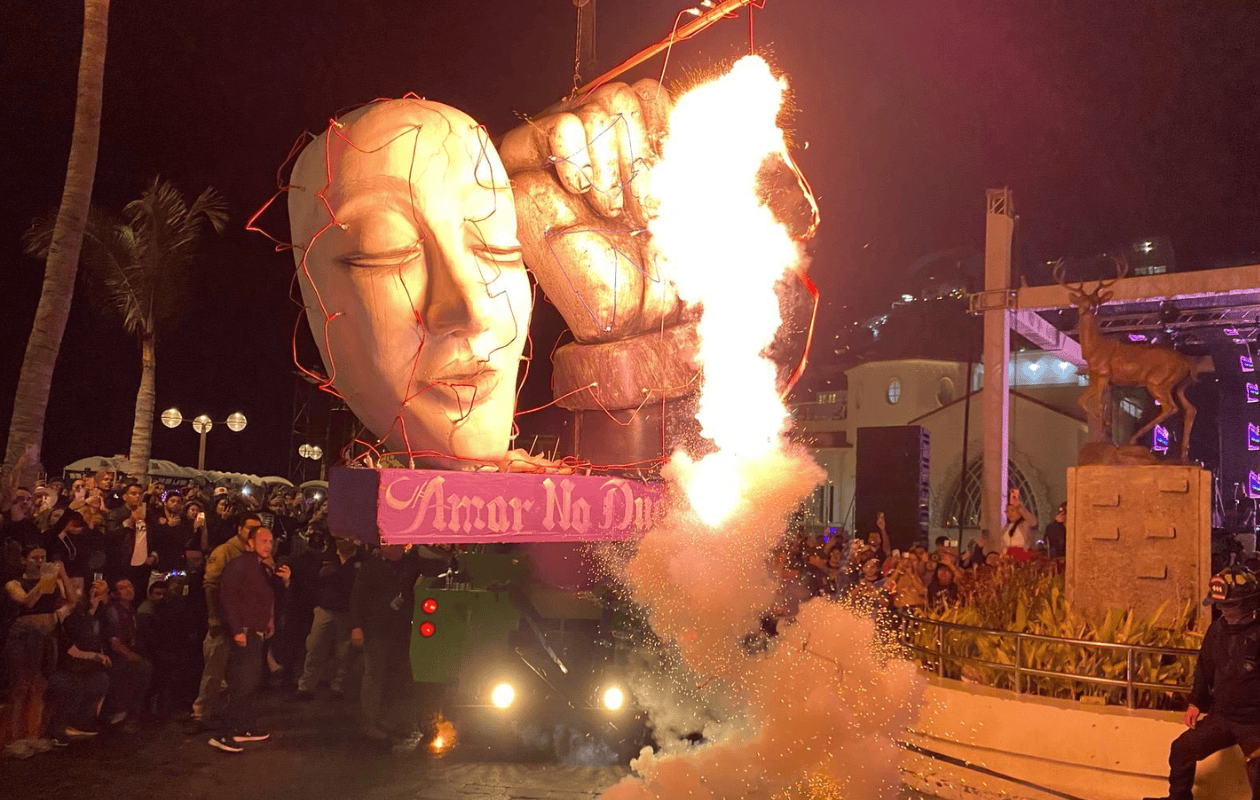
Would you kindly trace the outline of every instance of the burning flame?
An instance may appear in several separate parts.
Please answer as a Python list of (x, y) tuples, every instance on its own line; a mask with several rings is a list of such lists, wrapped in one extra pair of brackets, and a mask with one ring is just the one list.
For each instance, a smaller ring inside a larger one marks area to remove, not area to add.
[[(728, 73), (681, 96), (673, 110), (660, 162), (653, 168), (650, 183), (659, 202), (657, 217), (650, 222), (659, 262), (686, 302), (702, 306), (698, 357), (705, 370), (697, 417), (703, 433), (718, 449), (694, 463), (682, 452), (674, 460), (690, 505), (707, 525), (716, 527), (736, 511), (756, 461), (779, 447), (787, 414), (776, 388), (776, 366), (765, 355), (782, 322), (775, 286), (801, 257), (797, 244), (758, 194), (758, 173), (768, 157), (787, 154), (785, 139), (777, 121), (787, 83), (773, 76), (767, 63), (758, 56), (741, 58)], [(715, 128), (727, 135), (713, 137)]]
[(439, 757), (446, 754), (455, 744), (457, 736), (453, 724), (440, 714), (433, 719), (435, 734), (428, 744), (428, 748), (432, 754)]
[[(635, 773), (606, 791), (602, 800), (659, 800), (663, 798), (732, 798), (780, 800), (808, 791), (820, 797), (892, 797), (900, 781), (897, 736), (911, 723), (922, 692), (916, 666), (873, 647), (875, 625), (839, 604), (815, 597), (793, 609), (767, 566), (789, 515), (825, 476), (807, 451), (782, 436), (787, 415), (776, 390), (774, 365), (764, 356), (781, 323), (776, 285), (800, 257), (795, 243), (758, 196), (757, 175), (767, 157), (785, 153), (784, 138), (776, 123), (785, 87), (759, 58), (746, 58), (724, 76), (681, 97), (673, 114), (662, 160), (650, 177), (661, 215), (649, 224), (664, 272), (687, 302), (702, 306), (700, 356), (704, 371), (699, 414), (703, 432), (717, 449), (696, 462), (679, 452), (662, 474), (685, 491), (687, 502), (669, 506), (658, 523), (646, 532), (624, 567), (624, 581), (660, 641), (669, 644), (696, 679), (695, 690), (721, 714), (692, 716), (665, 696), (642, 695), (649, 717), (669, 731), (671, 718), (702, 724), (708, 745), (669, 753), (644, 748), (630, 766)], [(763, 634), (764, 616), (773, 609), (778, 620), (774, 636)], [(722, 527), (722, 545), (714, 546), (713, 531)], [(723, 717), (733, 724), (708, 724)]]

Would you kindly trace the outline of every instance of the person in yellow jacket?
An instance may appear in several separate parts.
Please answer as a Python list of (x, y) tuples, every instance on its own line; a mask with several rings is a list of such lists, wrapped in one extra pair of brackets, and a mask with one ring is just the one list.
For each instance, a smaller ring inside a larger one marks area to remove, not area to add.
[(231, 561), (251, 550), (250, 539), (252, 530), (263, 526), (258, 514), (246, 512), (238, 515), (236, 522), (236, 535), (213, 550), (207, 562), (204, 575), (204, 583), (208, 612), (208, 630), (203, 643), (204, 666), (199, 693), (192, 706), (192, 719), (202, 728), (220, 709), (227, 667), (228, 641), (224, 634), (218, 610), (220, 582), (224, 568)]

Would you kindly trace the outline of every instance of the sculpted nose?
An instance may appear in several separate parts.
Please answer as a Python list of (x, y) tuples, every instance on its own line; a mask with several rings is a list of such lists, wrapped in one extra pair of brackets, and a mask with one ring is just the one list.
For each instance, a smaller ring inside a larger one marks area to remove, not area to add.
[(492, 268), (481, 264), (471, 251), (463, 247), (439, 248), (431, 262), (430, 281), (425, 322), (429, 331), (434, 334), (470, 338), (489, 329), (493, 321), (495, 307), (491, 288), (487, 285), (495, 276), (483, 273)]

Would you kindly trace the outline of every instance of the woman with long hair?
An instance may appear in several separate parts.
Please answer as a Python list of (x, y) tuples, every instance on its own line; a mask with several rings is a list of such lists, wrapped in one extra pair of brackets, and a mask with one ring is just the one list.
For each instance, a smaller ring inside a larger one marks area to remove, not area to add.
[(208, 556), (210, 548), (209, 535), (209, 529), (203, 503), (201, 500), (191, 499), (184, 504), (183, 517), (192, 532), (192, 536), (186, 545), (186, 549), (199, 551)]
[(17, 608), (17, 618), (9, 629), (4, 648), (5, 665), (10, 677), (11, 685), (6, 737), (17, 745), (19, 741), (39, 739), (44, 709), (43, 697), (48, 677), (55, 667), (56, 651), (55, 633), (59, 620), (64, 617), (63, 607), (75, 598), (64, 569), (61, 564), (47, 564), (45, 548), (38, 546), (26, 546), (22, 552), (23, 573), (5, 584), (6, 596)]

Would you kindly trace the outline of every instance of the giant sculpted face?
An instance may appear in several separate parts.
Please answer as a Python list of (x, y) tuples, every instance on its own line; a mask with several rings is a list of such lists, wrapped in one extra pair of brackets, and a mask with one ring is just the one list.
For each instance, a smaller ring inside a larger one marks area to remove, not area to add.
[(507, 174), (484, 129), (464, 113), (433, 101), (406, 99), (375, 103), (344, 117), (306, 147), (296, 163), (290, 183), (289, 211), (301, 290), (310, 326), (332, 383), (359, 419), (393, 451), (407, 452), (434, 464), (448, 456), (489, 462), (503, 457), (510, 441), (518, 368), (526, 339), (531, 307), (531, 292), (517, 235), (517, 216)]

